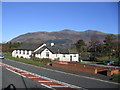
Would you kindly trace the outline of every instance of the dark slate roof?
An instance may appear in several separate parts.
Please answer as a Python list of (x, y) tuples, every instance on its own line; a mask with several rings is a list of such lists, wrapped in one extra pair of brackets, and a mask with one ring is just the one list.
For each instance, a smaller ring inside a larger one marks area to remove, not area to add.
[(43, 44), (37, 44), (33, 43), (35, 44), (31, 43), (25, 43), (21, 45), (16, 49), (19, 50), (32, 50), (33, 51), (42, 45)]
[[(36, 52), (34, 53), (40, 53), (45, 49), (47, 48), (49, 50), (54, 54), (71, 54), (69, 53), (73, 54), (73, 52), (72, 52), (68, 49), (62, 47), (52, 46), (45, 46), (43, 47)], [(74, 53), (75, 55), (75, 52)]]
[(45, 46), (41, 48), (34, 53), (41, 53), (46, 47)]
[(52, 53), (57, 54), (69, 54), (69, 53), (68, 49), (66, 49), (61, 47), (53, 46), (49, 46), (51, 47), (47, 47)]
[(72, 54), (77, 54), (78, 52), (74, 50), (69, 49), (69, 53)]
[[(75, 54), (77, 53), (72, 51), (72, 50), (64, 48), (65, 47), (59, 46), (50, 46), (49, 45), (42, 47), (42, 48), (35, 52), (36, 53), (40, 53), (45, 49), (47, 48), (49, 50), (54, 54)], [(42, 44), (32, 43), (25, 43), (23, 44), (16, 49), (19, 50), (32, 50), (33, 51), (41, 46), (43, 43)]]

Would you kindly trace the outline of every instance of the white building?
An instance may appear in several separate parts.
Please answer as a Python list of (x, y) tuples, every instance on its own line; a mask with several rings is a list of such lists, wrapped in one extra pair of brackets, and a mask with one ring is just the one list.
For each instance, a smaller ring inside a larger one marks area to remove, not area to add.
[(72, 50), (66, 49), (64, 48), (59, 46), (59, 47), (55, 45), (53, 44), (55, 43), (51, 43), (51, 45), (49, 46), (45, 44), (37, 45), (39, 44), (28, 44), (30, 45), (26, 44), (23, 44), (23, 45), (19, 47), (15, 50), (12, 52), (12, 56), (15, 57), (22, 58), (20, 57), (24, 58), (28, 58), (28, 59), (32, 57), (30, 56), (34, 56), (38, 58), (50, 58), (51, 60), (66, 61), (78, 61), (79, 55), (76, 53), (70, 51)]

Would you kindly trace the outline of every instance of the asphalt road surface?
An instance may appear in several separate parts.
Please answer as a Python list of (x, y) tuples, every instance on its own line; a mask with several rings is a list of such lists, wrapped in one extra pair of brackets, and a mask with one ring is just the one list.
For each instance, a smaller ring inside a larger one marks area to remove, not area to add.
[(11, 84), (12, 84), (17, 88), (25, 88), (27, 90), (27, 89), (31, 89), (35, 88), (33, 89), (41, 88), (45, 88), (45, 87), (38, 83), (34, 81), (27, 78), (25, 78), (12, 72), (7, 70), (6, 68), (2, 68), (3, 70), (3, 74), (2, 72), (3, 77), (2, 81), (3, 79), (2, 88), (6, 88), (7, 87)]
[[(72, 75), (74, 74), (69, 74), (61, 72), (55, 70), (47, 69), (42, 67), (38, 67), (34, 66), (21, 63), (10, 60), (3, 59), (2, 62), (3, 63), (10, 65), (14, 67), (20, 68), (20, 69), (28, 71), (42, 76), (48, 77), (48, 78), (56, 80), (62, 82), (72, 85), (73, 85), (84, 88), (90, 90), (88, 89), (94, 90), (92, 89), (99, 90), (97, 89), (106, 90), (119, 90), (120, 88), (120, 84), (118, 84), (116, 83), (103, 80), (95, 79), (87, 77), (87, 78), (82, 76)], [(13, 84), (18, 88), (42, 88), (46, 87), (41, 85), (41, 84), (29, 79), (30, 78), (24, 78), (20, 76), (15, 74), (15, 73), (9, 71), (4, 68), (2, 68), (2, 88), (4, 88), (8, 86), (9, 84)]]

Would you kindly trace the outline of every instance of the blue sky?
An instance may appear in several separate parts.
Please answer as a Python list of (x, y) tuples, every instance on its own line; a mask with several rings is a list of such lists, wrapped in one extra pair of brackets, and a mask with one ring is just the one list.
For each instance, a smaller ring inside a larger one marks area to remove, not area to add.
[(47, 31), (49, 32), (54, 31), (58, 31), (66, 29), (76, 30), (77, 31), (94, 30), (98, 30), (102, 32), (118, 34), (118, 3), (116, 2), (15, 2), (3, 2), (2, 5), (2, 26), (3, 36), (2, 41), (5, 42), (6, 42), (22, 34), (24, 34), (30, 32)]

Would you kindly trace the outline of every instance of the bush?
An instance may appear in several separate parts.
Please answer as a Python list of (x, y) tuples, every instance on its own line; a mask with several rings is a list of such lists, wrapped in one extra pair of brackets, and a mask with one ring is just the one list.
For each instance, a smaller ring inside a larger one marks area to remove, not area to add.
[(40, 61), (46, 64), (52, 61), (48, 58), (44, 58), (39, 60), (42, 60)]
[(118, 58), (114, 58), (104, 57), (97, 57), (97, 60), (102, 61), (108, 60), (116, 62), (120, 61), (119, 60)]
[(32, 57), (31, 60), (40, 62), (40, 59), (35, 57)]
[(97, 61), (97, 58), (95, 57), (89, 57), (89, 60), (92, 61)]
[(120, 83), (120, 74), (115, 74), (112, 76), (112, 80)]
[(109, 60), (116, 62), (119, 62), (119, 59), (117, 58), (110, 58)]
[(34, 61), (41, 62), (45, 64), (49, 63), (50, 62), (52, 61), (48, 58), (40, 58), (32, 57), (31, 59)]
[(97, 57), (97, 60), (101, 61), (108, 60), (110, 58), (108, 57)]

